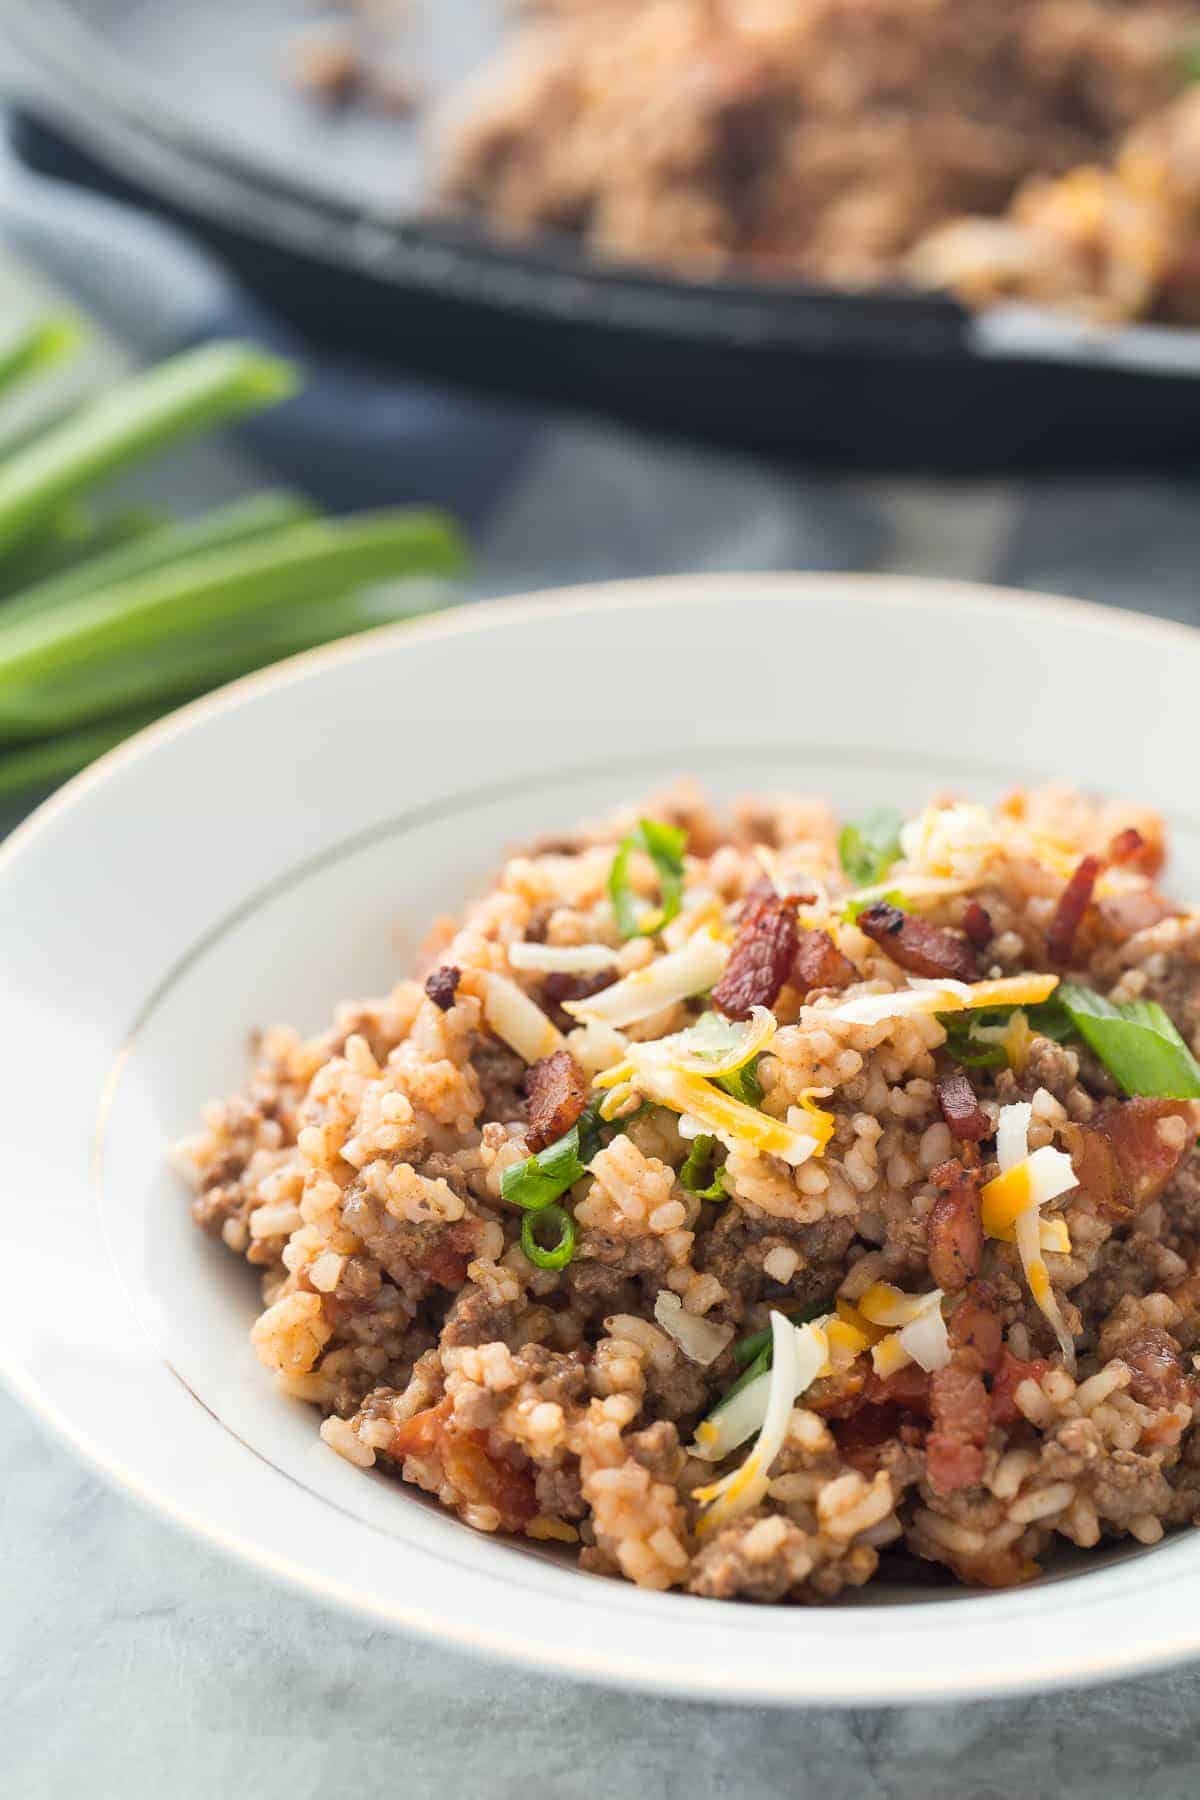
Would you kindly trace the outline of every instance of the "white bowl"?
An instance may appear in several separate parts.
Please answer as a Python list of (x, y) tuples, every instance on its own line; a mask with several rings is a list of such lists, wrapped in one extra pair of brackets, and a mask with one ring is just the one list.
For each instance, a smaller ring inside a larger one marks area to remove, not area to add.
[(842, 803), (914, 802), (947, 785), (993, 797), (1015, 781), (1057, 776), (1161, 805), (1175, 830), (1177, 886), (1200, 889), (1200, 825), (1193, 798), (1200, 636), (1178, 627), (1060, 601), (903, 580), (726, 576), (615, 585), (464, 611), (311, 655), (233, 687), (148, 731), (55, 797), (0, 852), (3, 1022), (0, 1362), (17, 1393), (113, 1480), (182, 1524), (258, 1565), (374, 1618), (528, 1665), (682, 1695), (797, 1704), (944, 1699), (1110, 1677), (1200, 1651), (1200, 1538), (1183, 1533), (1150, 1552), (1073, 1563), (1086, 1572), (1001, 1594), (885, 1594), (827, 1609), (731, 1605), (589, 1578), (553, 1556), (476, 1534), (411, 1491), (353, 1469), (321, 1446), (311, 1410), (278, 1398), (246, 1342), (256, 1289), (245, 1268), (195, 1230), (164, 1153), (207, 1098), (239, 1084), (249, 1030), (280, 1017), (316, 1029), (339, 998), (382, 990), (403, 968), (431, 919), (481, 883), (512, 840), (558, 828), (684, 770), (722, 794), (777, 786), (826, 792)]

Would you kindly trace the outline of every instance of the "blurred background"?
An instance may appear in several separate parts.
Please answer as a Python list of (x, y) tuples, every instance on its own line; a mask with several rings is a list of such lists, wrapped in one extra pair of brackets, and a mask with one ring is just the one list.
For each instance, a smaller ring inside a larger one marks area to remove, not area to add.
[[(1200, 6), (1150, 0), (726, 0), (360, 0), (318, 9), (293, 0), (0, 0), (0, 352), (10, 363), (0, 401), (0, 578), (0, 793), (15, 804), (157, 709), (303, 644), (432, 605), (600, 578), (692, 570), (855, 569), (969, 578), (1068, 593), (1190, 620), (1197, 616), (1194, 482), (1200, 415)], [(321, 544), (329, 579), (289, 593), (286, 570)], [(87, 409), (108, 407), (99, 459), (87, 457)], [(230, 339), (251, 347), (241, 367), (210, 361)]]

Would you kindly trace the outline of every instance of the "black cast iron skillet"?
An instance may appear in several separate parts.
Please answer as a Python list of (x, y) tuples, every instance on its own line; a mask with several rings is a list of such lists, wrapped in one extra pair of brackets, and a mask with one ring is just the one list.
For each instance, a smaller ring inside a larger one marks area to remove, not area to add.
[[(951, 301), (892, 292), (856, 295), (769, 281), (688, 282), (639, 270), (597, 266), (566, 243), (510, 244), (476, 228), (430, 218), (424, 135), (417, 126), (355, 110), (322, 115), (280, 80), (282, 45), (305, 16), (298, 0), (0, 0), (0, 41), (8, 45), (18, 147), (33, 165), (135, 199), (187, 224), (230, 260), (245, 282), (311, 335), (462, 382), (620, 414), (661, 429), (858, 465), (977, 469), (1175, 460), (1200, 450), (1200, 333), (1162, 327), (1099, 333), (1015, 308), (974, 321)], [(412, 61), (434, 99), (452, 90), (496, 45), (503, 22), (500, 0), (425, 0), (415, 13)]]

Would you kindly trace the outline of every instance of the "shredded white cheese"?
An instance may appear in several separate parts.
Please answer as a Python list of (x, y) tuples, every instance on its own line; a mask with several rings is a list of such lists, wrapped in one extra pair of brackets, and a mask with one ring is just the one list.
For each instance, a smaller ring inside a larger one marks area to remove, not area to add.
[(598, 944), (587, 944), (571, 946), (554, 946), (540, 943), (516, 942), (507, 947), (507, 955), (510, 966), (516, 970), (587, 975), (602, 973), (614, 967), (617, 955), (614, 949)]
[(780, 1312), (771, 1312), (773, 1358), (762, 1428), (752, 1449), (738, 1469), (714, 1483), (693, 1492), (706, 1508), (697, 1526), (697, 1535), (707, 1535), (759, 1504), (767, 1492), (770, 1468), (785, 1443), (795, 1399), (811, 1384), (827, 1361), (828, 1348), (824, 1332), (812, 1324), (796, 1328)]
[(564, 1010), (582, 1021), (597, 1020), (614, 1027), (625, 1027), (652, 1016), (672, 1004), (707, 990), (718, 982), (730, 952), (727, 944), (706, 928), (696, 933), (680, 949), (672, 951), (587, 999), (565, 1003)]
[(519, 987), (506, 977), (492, 973), (485, 976), (484, 1015), (490, 1029), (528, 1063), (532, 1064), (562, 1048), (566, 1040), (533, 1000)]
[(982, 1219), (986, 1234), (993, 1239), (1015, 1242), (1032, 1298), (1054, 1329), (1067, 1371), (1075, 1373), (1075, 1349), (1043, 1259), (1043, 1250), (1060, 1250), (1064, 1239), (1069, 1250), (1069, 1235), (1064, 1221), (1041, 1221), (1040, 1208), (1078, 1186), (1070, 1157), (1050, 1145), (1028, 1152), (1028, 1132), (1033, 1112), (1027, 1103), (1018, 1103), (1001, 1108), (997, 1133), (997, 1156), (1002, 1172), (982, 1190)]
[(716, 1360), (732, 1339), (735, 1328), (684, 1312), (681, 1296), (663, 1288), (657, 1295), (654, 1311), (656, 1322), (679, 1347), (689, 1360), (701, 1366), (708, 1366)]

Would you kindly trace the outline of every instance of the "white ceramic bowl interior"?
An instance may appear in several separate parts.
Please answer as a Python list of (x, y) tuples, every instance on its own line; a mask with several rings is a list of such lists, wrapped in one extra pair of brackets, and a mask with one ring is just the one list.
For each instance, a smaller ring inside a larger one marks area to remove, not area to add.
[(1181, 1535), (1152, 1552), (1064, 1563), (1080, 1573), (1007, 1594), (869, 1591), (854, 1604), (824, 1609), (733, 1606), (586, 1578), (556, 1555), (477, 1535), (406, 1488), (352, 1469), (320, 1445), (312, 1411), (278, 1398), (247, 1343), (256, 1287), (246, 1268), (196, 1231), (164, 1153), (208, 1099), (240, 1083), (250, 1031), (274, 1019), (318, 1029), (339, 999), (382, 991), (409, 965), (430, 922), (484, 883), (507, 847), (689, 772), (719, 795), (774, 788), (820, 792), (851, 809), (886, 799), (910, 806), (947, 786), (992, 798), (1015, 782), (1055, 776), (1162, 804), (1175, 831), (1177, 886), (1200, 888), (1200, 821), (1192, 809), (1192, 721), (1200, 680), (1200, 639), (1184, 630), (1063, 602), (903, 581), (726, 577), (621, 585), (467, 611), (298, 660), (187, 710), (114, 755), (43, 808), (0, 854), (0, 984), (9, 1050), (0, 1103), (7, 1297), (0, 1314), (0, 1358), (16, 1390), (116, 1482), (227, 1549), (363, 1613), (521, 1662), (674, 1693), (787, 1703), (882, 1701), (1016, 1690), (1108, 1676), (1196, 1652), (1200, 1540)]

